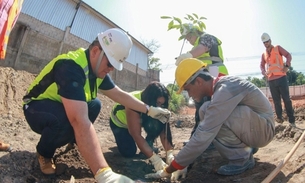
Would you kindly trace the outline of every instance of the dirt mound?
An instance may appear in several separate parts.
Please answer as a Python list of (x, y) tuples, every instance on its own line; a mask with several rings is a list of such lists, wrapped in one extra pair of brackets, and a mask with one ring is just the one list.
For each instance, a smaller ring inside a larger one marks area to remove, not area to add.
[[(66, 149), (66, 146), (59, 148), (56, 152), (54, 159), (57, 166), (57, 175), (53, 177), (47, 177), (41, 174), (36, 157), (36, 145), (40, 136), (33, 132), (29, 127), (23, 116), (22, 105), (22, 98), (35, 75), (24, 71), (17, 71), (11, 68), (0, 67), (0, 139), (11, 144), (13, 148), (13, 152), (0, 152), (0, 183), (22, 182), (31, 183), (59, 183), (70, 182), (71, 175), (75, 177), (76, 183), (95, 182), (92, 174), (89, 168), (77, 150), (77, 146), (72, 149)], [(178, 181), (188, 183), (213, 182), (261, 182), (276, 166), (287, 154), (292, 148), (301, 135), (305, 127), (304, 121), (305, 117), (305, 99), (292, 99), (295, 108), (297, 128), (291, 128), (286, 120), (283, 124), (276, 124), (276, 136), (272, 142), (264, 148), (260, 148), (258, 152), (254, 155), (256, 162), (255, 167), (240, 175), (226, 177), (215, 174), (218, 167), (227, 163), (219, 154), (215, 149), (205, 151), (202, 155), (197, 158), (191, 170), (185, 179)], [(144, 175), (152, 172), (153, 167), (144, 156), (140, 153), (135, 157), (131, 159), (121, 157), (116, 147), (114, 138), (109, 126), (109, 115), (114, 102), (101, 94), (98, 94), (103, 106), (100, 115), (94, 124), (105, 157), (114, 171), (124, 174), (135, 180), (142, 180), (146, 182), (153, 182), (144, 178)], [(178, 153), (183, 146), (183, 143), (189, 139), (190, 133), (194, 125), (194, 108), (184, 108), (179, 115), (173, 115), (170, 120), (173, 137), (173, 141), (175, 145), (174, 154)], [(303, 170), (305, 162), (305, 147), (303, 142), (290, 160), (272, 182), (305, 182), (305, 170)], [(154, 145), (160, 149), (160, 156), (164, 158), (165, 154), (162, 147), (161, 143), (158, 139)], [(155, 182), (170, 182), (167, 180), (157, 180)]]

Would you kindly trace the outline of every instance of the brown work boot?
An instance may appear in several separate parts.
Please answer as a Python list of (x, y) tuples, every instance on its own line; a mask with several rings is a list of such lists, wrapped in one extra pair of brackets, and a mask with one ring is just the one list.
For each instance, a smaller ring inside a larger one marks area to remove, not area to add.
[(43, 174), (47, 175), (51, 175), (55, 174), (56, 170), (56, 167), (52, 158), (46, 158), (42, 156), (37, 152), (37, 156), (40, 167), (41, 170)]
[(7, 144), (3, 142), (0, 142), (0, 151), (11, 151), (11, 147), (10, 144)]

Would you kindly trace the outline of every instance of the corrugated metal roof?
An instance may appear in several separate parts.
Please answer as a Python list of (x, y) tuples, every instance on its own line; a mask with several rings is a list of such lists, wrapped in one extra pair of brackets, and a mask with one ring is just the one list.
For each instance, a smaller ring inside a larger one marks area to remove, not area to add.
[[(80, 7), (76, 14), (75, 19), (71, 28), (71, 33), (76, 35), (87, 41), (91, 42), (92, 41), (96, 38), (97, 34), (101, 32), (110, 28), (111, 28), (110, 25), (106, 25), (98, 16), (91, 12), (87, 9), (83, 7)], [(87, 28), (90, 27), (89, 29)]]
[(72, 1), (54, 0), (24, 0), (24, 2), (21, 11), (23, 13), (31, 16), (41, 21), (49, 24), (62, 30), (65, 30), (66, 27), (71, 25), (73, 18), (75, 14), (76, 10), (75, 8), (77, 4), (76, 3)]
[[(110, 28), (116, 27), (120, 29), (120, 27), (107, 18), (87, 4), (79, 0), (24, 0), (23, 5), (21, 12), (53, 26), (65, 32), (66, 27), (70, 26), (70, 33), (75, 35), (89, 42), (91, 42), (96, 38), (97, 34)], [(130, 35), (134, 43), (133, 45), (132, 52), (128, 59), (128, 61), (136, 65), (139, 61), (139, 67), (145, 70), (147, 69), (147, 53), (152, 53), (151, 51), (136, 39)]]

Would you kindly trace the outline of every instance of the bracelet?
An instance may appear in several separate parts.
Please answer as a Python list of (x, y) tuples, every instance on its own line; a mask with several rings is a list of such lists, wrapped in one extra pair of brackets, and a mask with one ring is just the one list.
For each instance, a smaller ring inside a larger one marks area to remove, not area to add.
[(107, 170), (112, 169), (109, 167), (110, 166), (106, 167), (98, 169), (98, 170), (95, 175), (99, 174)]
[(147, 105), (146, 106), (146, 110), (147, 109), (146, 113), (147, 115), (150, 107)]

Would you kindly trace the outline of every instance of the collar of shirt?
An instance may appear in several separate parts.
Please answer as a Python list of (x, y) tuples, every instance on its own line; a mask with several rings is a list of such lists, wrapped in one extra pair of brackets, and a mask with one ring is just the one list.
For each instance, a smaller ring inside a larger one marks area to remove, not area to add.
[(89, 79), (96, 79), (97, 78), (93, 72), (93, 71), (90, 60), (90, 55), (89, 57), (90, 53), (89, 55), (89, 49), (86, 49), (85, 52), (88, 63), (89, 73), (88, 77), (89, 75)]

